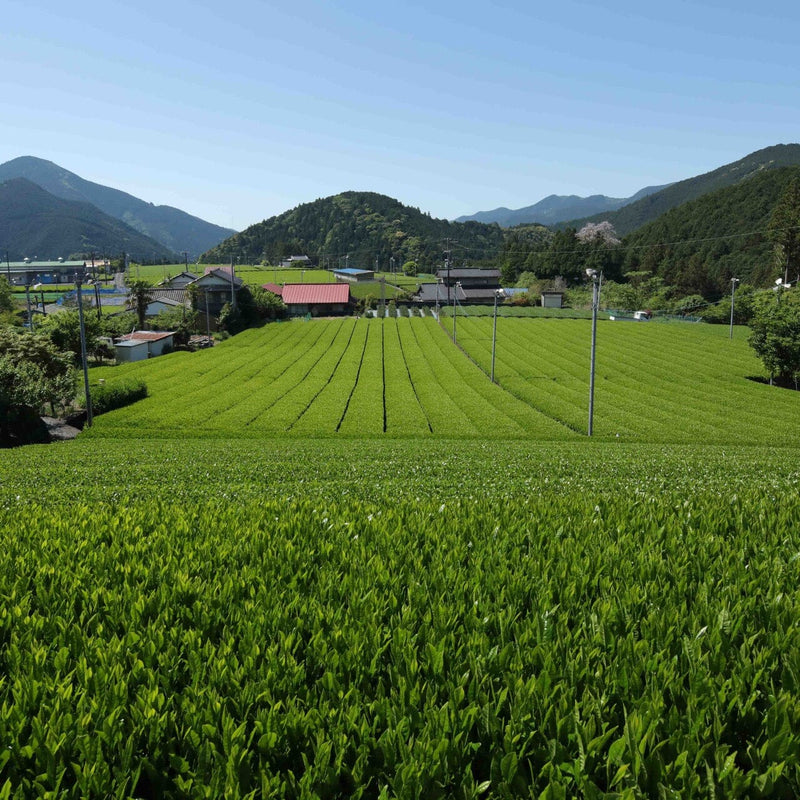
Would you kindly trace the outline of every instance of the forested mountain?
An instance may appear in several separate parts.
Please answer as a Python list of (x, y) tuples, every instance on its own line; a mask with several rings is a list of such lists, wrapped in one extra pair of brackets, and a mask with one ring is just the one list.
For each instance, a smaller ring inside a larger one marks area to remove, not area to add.
[(781, 266), (775, 263), (774, 246), (766, 234), (770, 218), (779, 199), (791, 180), (800, 178), (800, 166), (761, 169), (750, 173), (747, 180), (709, 193), (675, 208), (625, 237), (625, 272), (643, 270), (663, 278), (666, 284), (674, 287), (682, 294), (703, 294), (706, 298), (729, 291), (731, 276), (756, 285), (766, 286), (782, 274)]
[(375, 193), (350, 191), (302, 205), (250, 227), (204, 254), (202, 260), (210, 262), (224, 262), (234, 256), (250, 261), (266, 260), (273, 262), (289, 255), (307, 255), (317, 264), (334, 267), (343, 266), (372, 269), (377, 265), (385, 271), (393, 258), (397, 267), (408, 261), (416, 261), (424, 271), (441, 266), (449, 238), (453, 264), (479, 264), (483, 259), (496, 257), (503, 241), (503, 231), (497, 226), (473, 222), (457, 223), (438, 219), (389, 197)]
[(124, 192), (88, 181), (51, 162), (26, 155), (0, 165), (0, 181), (16, 178), (26, 178), (56, 197), (66, 200), (90, 203), (106, 214), (126, 223), (141, 233), (159, 242), (173, 254), (187, 250), (191, 259), (229, 236), (235, 231), (205, 221), (173, 207), (153, 205)]
[(662, 189), (616, 211), (605, 212), (559, 224), (561, 228), (568, 227), (579, 228), (588, 221), (598, 222), (606, 220), (612, 223), (618, 234), (625, 235), (654, 220), (671, 209), (713, 191), (738, 184), (762, 172), (789, 166), (800, 166), (800, 144), (779, 144), (755, 152), (737, 161), (701, 175), (674, 183)]
[(503, 227), (512, 227), (520, 225), (534, 224), (553, 225), (560, 222), (618, 209), (643, 197), (661, 190), (664, 186), (653, 186), (642, 189), (629, 198), (615, 198), (602, 195), (593, 195), (588, 197), (551, 195), (533, 205), (514, 210), (503, 207), (456, 218), (456, 222), (474, 221), (486, 223), (496, 223)]
[(93, 251), (98, 255), (118, 255), (123, 250), (139, 261), (159, 258), (176, 259), (176, 255), (160, 243), (142, 234), (130, 226), (104, 213), (90, 203), (69, 201), (56, 197), (34, 183), (23, 178), (17, 178), (0, 183), (0, 238), (5, 256), (7, 251), (9, 260), (21, 260), (26, 257), (47, 260), (88, 257)]

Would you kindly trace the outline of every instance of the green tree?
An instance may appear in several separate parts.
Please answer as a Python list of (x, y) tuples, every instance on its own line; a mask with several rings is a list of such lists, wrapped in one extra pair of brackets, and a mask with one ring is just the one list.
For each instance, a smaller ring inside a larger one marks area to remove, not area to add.
[(235, 308), (229, 303), (225, 303), (221, 309), (218, 318), (218, 329), (233, 335), (241, 331), (245, 326), (243, 322), (241, 313), (238, 304)]
[(776, 260), (781, 269), (786, 271), (787, 276), (791, 281), (796, 276), (800, 276), (800, 179), (796, 178), (791, 180), (781, 195), (771, 214), (768, 226), (768, 234), (776, 249)]
[(783, 386), (793, 386), (796, 390), (798, 377), (800, 373), (800, 299), (796, 290), (780, 291), (773, 297), (771, 292), (766, 293), (750, 322), (751, 333), (748, 341), (764, 364), (774, 381)]
[(8, 280), (5, 276), (0, 276), (0, 312), (13, 312), (15, 309), (15, 305), (11, 286)]
[(0, 329), (0, 446), (6, 447), (33, 441), (42, 441), (46, 439), (39, 417), (43, 405), (48, 402), (53, 410), (56, 405), (63, 405), (71, 401), (75, 391), (74, 371), (71, 364), (71, 354), (60, 352), (47, 337), (40, 334), (20, 334), (9, 328)]
[(252, 300), (252, 309), (256, 320), (271, 320), (285, 318), (287, 314), (287, 308), (280, 297), (267, 290), (260, 287), (255, 286), (249, 288)]
[(140, 279), (130, 279), (125, 282), (129, 290), (128, 307), (136, 313), (138, 322), (138, 326), (141, 330), (145, 329), (145, 324), (146, 311), (151, 299), (151, 292), (152, 288), (148, 282)]
[(539, 266), (536, 271), (539, 277), (548, 278), (563, 277), (568, 283), (580, 280), (584, 274), (585, 251), (577, 238), (575, 229), (567, 228), (556, 232), (548, 248), (542, 255)]
[(186, 345), (192, 335), (198, 328), (199, 313), (192, 309), (175, 308), (162, 311), (154, 318), (153, 322), (156, 330), (174, 332), (173, 342), (177, 345)]
[(15, 324), (16, 320), (17, 305), (15, 303), (11, 285), (5, 276), (0, 276), (0, 325), (8, 325)]
[[(47, 315), (39, 321), (39, 331), (48, 336), (59, 351), (69, 351), (72, 355), (73, 363), (79, 366), (81, 355), (80, 318), (78, 310), (69, 310)], [(97, 347), (97, 338), (101, 330), (101, 323), (94, 314), (84, 313), (84, 327), (87, 352), (93, 352)]]

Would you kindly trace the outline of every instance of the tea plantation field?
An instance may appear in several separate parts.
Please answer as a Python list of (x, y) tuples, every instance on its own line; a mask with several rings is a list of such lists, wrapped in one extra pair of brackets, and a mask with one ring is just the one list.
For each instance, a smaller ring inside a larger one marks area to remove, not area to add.
[[(75, 442), (0, 452), (0, 797), (792, 798), (800, 795), (800, 475), (794, 394), (745, 380), (759, 368), (744, 344), (703, 328), (608, 324), (598, 336), (597, 438), (579, 433), (588, 356), (587, 322), (504, 320), (524, 327), (498, 328), (498, 387), (483, 374), (490, 321), (459, 320), (459, 351), (431, 319), (284, 323), (242, 335), (202, 354), (180, 353), (118, 370), (145, 376), (152, 397), (105, 416)], [(674, 353), (674, 380), (658, 373), (655, 352)], [(620, 412), (604, 407), (628, 397)]]
[[(113, 380), (129, 374), (144, 378), (151, 396), (136, 405), (99, 418), (92, 436), (224, 436), (228, 437), (362, 435), (526, 438), (545, 440), (576, 440), (587, 431), (590, 322), (579, 319), (499, 319), (495, 386), (487, 380), (491, 360), (492, 320), (472, 317), (458, 320), (456, 348), (443, 327), (429, 317), (361, 320), (351, 318), (276, 324), (243, 333), (205, 352), (176, 354), (146, 362), (94, 371), (95, 379)], [(601, 322), (598, 333), (594, 431), (597, 438), (644, 442), (800, 444), (800, 430), (786, 422), (800, 414), (800, 395), (747, 379), (764, 373), (740, 329), (732, 342), (723, 326)]]

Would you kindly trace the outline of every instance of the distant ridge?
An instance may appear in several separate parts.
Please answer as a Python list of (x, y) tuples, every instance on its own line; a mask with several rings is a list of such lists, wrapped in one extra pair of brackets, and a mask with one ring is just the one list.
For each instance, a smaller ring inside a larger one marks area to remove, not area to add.
[(16, 178), (25, 178), (55, 196), (64, 200), (90, 203), (104, 213), (125, 223), (141, 233), (160, 243), (170, 252), (177, 253), (187, 249), (190, 258), (194, 258), (236, 232), (213, 224), (169, 206), (155, 206), (122, 191), (91, 182), (49, 161), (30, 156), (22, 156), (0, 165), (0, 181)]
[(51, 260), (58, 258), (87, 257), (94, 251), (97, 255), (117, 255), (124, 250), (137, 260), (160, 258), (171, 260), (177, 257), (169, 249), (126, 224), (104, 213), (90, 203), (64, 200), (51, 194), (36, 184), (24, 178), (17, 178), (0, 182), (0, 241), (10, 260), (32, 259)]
[(700, 175), (671, 184), (618, 210), (579, 217), (560, 223), (559, 227), (571, 226), (579, 229), (587, 222), (610, 221), (619, 235), (625, 235), (656, 219), (673, 208), (710, 192), (732, 186), (766, 170), (800, 165), (800, 143), (774, 145), (754, 152), (739, 160)]
[(575, 195), (563, 196), (553, 194), (530, 206), (514, 210), (503, 207), (457, 218), (457, 222), (475, 221), (485, 223), (496, 223), (503, 227), (512, 227), (523, 224), (536, 224), (551, 225), (578, 217), (616, 210), (643, 197), (661, 190), (665, 186), (653, 186), (643, 188), (629, 198), (615, 198), (602, 195), (593, 195), (585, 198)]

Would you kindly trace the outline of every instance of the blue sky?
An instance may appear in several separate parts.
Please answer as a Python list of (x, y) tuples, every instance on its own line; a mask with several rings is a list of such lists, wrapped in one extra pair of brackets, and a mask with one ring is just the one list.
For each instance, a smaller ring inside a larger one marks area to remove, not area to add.
[(303, 0), (274, 2), (183, 0), (124, 2), (6, 0), (0, 38), (4, 63), (0, 83), (3, 123), (0, 127), (0, 163), (25, 154), (47, 159), (88, 179), (124, 190), (152, 203), (173, 205), (218, 224), (240, 229), (305, 202), (350, 189), (382, 192), (439, 217), (451, 218), (500, 206), (520, 208), (551, 194), (628, 196), (641, 188), (694, 176), (773, 144), (800, 141), (800, 71), (796, 39), (800, 26), (800, 4), (770, 2), (574, 2), (407, 2), (397, 4)]

